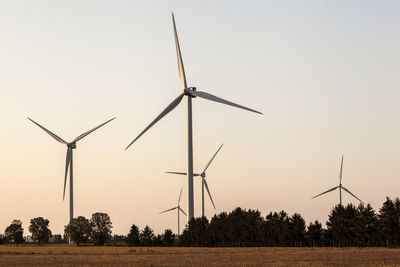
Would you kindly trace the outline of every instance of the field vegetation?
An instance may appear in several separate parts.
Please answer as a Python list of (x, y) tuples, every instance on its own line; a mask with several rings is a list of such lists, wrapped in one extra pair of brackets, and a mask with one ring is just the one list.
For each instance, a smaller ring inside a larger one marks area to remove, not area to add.
[(16, 266), (20, 265), (39, 266), (45, 265), (50, 266), (400, 266), (400, 249), (378, 248), (278, 248), (274, 247), (264, 248), (255, 247), (251, 248), (211, 248), (189, 247), (140, 247), (96, 246), (50, 245), (41, 246), (25, 245), (20, 246), (0, 245), (0, 265)]

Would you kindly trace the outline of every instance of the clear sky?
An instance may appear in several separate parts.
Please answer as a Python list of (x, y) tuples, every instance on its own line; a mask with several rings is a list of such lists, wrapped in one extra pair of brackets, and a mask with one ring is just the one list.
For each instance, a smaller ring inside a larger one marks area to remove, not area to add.
[[(27, 234), (30, 218), (41, 216), (49, 219), (52, 233), (62, 233), (69, 217), (68, 196), (63, 203), (62, 195), (66, 148), (25, 118), (30, 117), (69, 141), (85, 131), (117, 115), (117, 119), (78, 142), (74, 155), (75, 215), (89, 216), (98, 211), (109, 213), (114, 226), (114, 233), (126, 234), (133, 222), (142, 228), (148, 223), (158, 234), (166, 228), (176, 229), (176, 213), (157, 214), (176, 205), (180, 187), (184, 186), (182, 205), (186, 209), (186, 177), (167, 175), (164, 171), (186, 171), (186, 106), (184, 102), (136, 142), (128, 151), (123, 150), (182, 90), (177, 68), (171, 14), (174, 10), (188, 82), (188, 85), (261, 111), (263, 116), (196, 98), (193, 102), (194, 138), (194, 169), (199, 172), (221, 143), (226, 144), (209, 169), (207, 178), (217, 209), (213, 210), (210, 201), (206, 199), (206, 216), (238, 207), (258, 209), (264, 214), (284, 209), (291, 214), (300, 212), (308, 223), (317, 219), (324, 223), (331, 208), (338, 203), (338, 191), (310, 200), (312, 196), (337, 185), (341, 154), (344, 154), (343, 185), (378, 210), (386, 196), (400, 197), (400, 141), (400, 90), (400, 1), (2, 1), (0, 11), (0, 108), (1, 120), (0, 143), (0, 233), (15, 219), (21, 219)], [(200, 216), (200, 181), (195, 179), (195, 215)], [(359, 203), (345, 193), (343, 203)]]

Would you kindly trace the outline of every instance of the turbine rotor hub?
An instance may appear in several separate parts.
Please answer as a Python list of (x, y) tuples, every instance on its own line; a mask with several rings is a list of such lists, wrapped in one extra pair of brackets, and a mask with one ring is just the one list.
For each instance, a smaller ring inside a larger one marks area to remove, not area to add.
[(191, 94), (191, 91), (196, 91), (197, 88), (195, 87), (188, 87), (186, 88), (185, 88), (183, 93), (188, 96), (190, 96), (194, 98), (196, 97), (195, 95)]
[(76, 144), (74, 141), (73, 143), (69, 143), (67, 144), (68, 148), (72, 149), (76, 149)]

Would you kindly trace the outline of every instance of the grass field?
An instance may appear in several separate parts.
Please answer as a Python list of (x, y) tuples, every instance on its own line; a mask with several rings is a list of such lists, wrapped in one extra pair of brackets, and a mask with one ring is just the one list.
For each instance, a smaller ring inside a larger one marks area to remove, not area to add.
[(21, 246), (0, 246), (0, 266), (19, 266), (23, 265), (34, 266), (40, 266), (44, 265), (51, 266), (400, 266), (400, 249), (372, 248), (183, 248), (137, 247), (96, 247), (90, 246), (78, 247), (71, 245)]

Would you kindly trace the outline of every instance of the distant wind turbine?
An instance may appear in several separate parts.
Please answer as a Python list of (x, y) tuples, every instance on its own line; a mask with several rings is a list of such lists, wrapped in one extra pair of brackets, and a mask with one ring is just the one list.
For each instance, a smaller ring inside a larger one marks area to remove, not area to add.
[(58, 136), (39, 124), (33, 120), (29, 118), (28, 119), (38, 126), (43, 130), (46, 132), (56, 140), (61, 143), (67, 145), (66, 164), (64, 184), (63, 195), (63, 201), (65, 198), (65, 193), (68, 170), (70, 170), (70, 221), (74, 218), (73, 205), (73, 149), (76, 149), (76, 142), (77, 142), (91, 133), (109, 122), (115, 119), (115, 117), (86, 132), (80, 135), (71, 142), (68, 143)]
[(178, 221), (178, 235), (180, 235), (180, 213), (181, 211), (184, 215), (188, 215), (181, 209), (180, 204), (181, 195), (182, 193), (183, 188), (182, 186), (178, 200), (178, 202), (177, 206), (167, 210), (160, 212), (160, 214), (171, 211), (177, 209)]
[(174, 14), (172, 13), (173, 26), (174, 30), (179, 75), (183, 85), (183, 92), (164, 109), (126, 148), (127, 149), (139, 138), (156, 123), (179, 105), (184, 96), (187, 96), (187, 117), (188, 125), (187, 129), (188, 133), (188, 162), (187, 166), (188, 190), (188, 210), (187, 221), (194, 217), (194, 209), (193, 186), (193, 151), (192, 128), (192, 98), (198, 97), (239, 108), (249, 111), (261, 114), (263, 113), (257, 111), (220, 98), (208, 93), (196, 90), (196, 87), (188, 87), (187, 84), (181, 52), (175, 23)]
[(343, 186), (342, 185), (342, 178), (343, 160), (344, 156), (342, 156), (340, 171), (339, 178), (339, 185), (324, 192), (317, 195), (311, 198), (313, 199), (327, 193), (335, 190), (338, 188), (339, 188), (340, 202), (340, 206), (342, 206), (342, 189), (344, 190), (352, 196), (358, 200), (362, 203), (364, 203), (363, 201), (356, 196), (346, 188)]
[[(202, 217), (204, 217), (204, 186), (206, 189), (208, 194), (214, 208), (215, 210), (215, 205), (210, 192), (209, 189), (206, 179), (205, 180), (206, 175), (206, 171), (222, 147), (224, 145), (222, 144), (210, 160), (208, 161), (203, 170), (200, 174), (196, 173), (192, 174), (195, 176), (200, 176), (202, 179)], [(167, 172), (165, 173), (182, 175), (187, 175), (187, 173), (183, 172)]]

